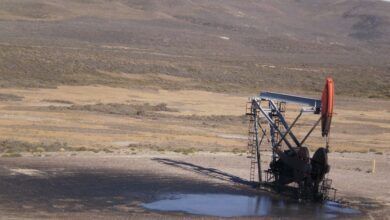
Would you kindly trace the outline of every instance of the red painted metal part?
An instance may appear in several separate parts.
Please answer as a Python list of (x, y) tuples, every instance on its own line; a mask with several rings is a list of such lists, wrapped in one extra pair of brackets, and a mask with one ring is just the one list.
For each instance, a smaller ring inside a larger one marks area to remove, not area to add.
[(334, 100), (334, 83), (332, 78), (328, 77), (326, 80), (326, 83), (322, 93), (321, 106), (321, 117), (322, 115), (321, 122), (322, 136), (328, 136), (330, 129), (333, 112)]

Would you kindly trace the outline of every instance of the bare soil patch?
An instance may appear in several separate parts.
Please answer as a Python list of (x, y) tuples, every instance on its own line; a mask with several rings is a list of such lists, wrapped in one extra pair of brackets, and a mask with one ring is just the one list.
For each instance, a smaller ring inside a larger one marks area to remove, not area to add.
[[(57, 153), (47, 157), (1, 158), (0, 208), (2, 215), (14, 218), (88, 218), (98, 216), (98, 218), (158, 218), (198, 218), (199, 216), (186, 215), (182, 213), (158, 213), (145, 210), (141, 207), (141, 203), (153, 201), (161, 195), (169, 193), (219, 193), (243, 195), (255, 195), (262, 192), (252, 188), (247, 181), (249, 174), (249, 159), (244, 156), (222, 153), (213, 154), (207, 153), (200, 153), (189, 156), (185, 156), (178, 154), (164, 154), (153, 152), (137, 155), (79, 153), (76, 157), (66, 153)], [(378, 162), (378, 170), (375, 174), (349, 169), (358, 166), (362, 169), (369, 169), (369, 165), (365, 165), (360, 161), (370, 159), (371, 155), (363, 154), (359, 160), (352, 154), (337, 154), (331, 156), (330, 160), (332, 165), (331, 177), (343, 203), (360, 209), (363, 213), (362, 218), (378, 218), (385, 216), (389, 213), (388, 196), (384, 191), (388, 188), (383, 188), (382, 182), (387, 180), (388, 176), (382, 174), (390, 166), (385, 156), (374, 156)], [(354, 183), (350, 184), (345, 179), (354, 178)]]

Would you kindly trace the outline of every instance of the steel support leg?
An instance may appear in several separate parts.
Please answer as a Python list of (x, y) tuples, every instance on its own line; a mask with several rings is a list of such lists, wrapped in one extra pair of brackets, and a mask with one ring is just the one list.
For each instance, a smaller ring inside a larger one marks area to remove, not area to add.
[[(260, 146), (261, 142), (259, 140), (259, 131), (258, 133), (259, 128), (258, 123), (258, 119), (257, 110), (255, 109), (253, 109), (254, 113), (255, 121), (254, 125), (255, 133), (256, 152), (257, 159), (258, 173), (259, 183), (263, 182), (262, 181), (261, 165), (260, 150)], [(264, 135), (264, 131), (261, 140), (262, 142)]]

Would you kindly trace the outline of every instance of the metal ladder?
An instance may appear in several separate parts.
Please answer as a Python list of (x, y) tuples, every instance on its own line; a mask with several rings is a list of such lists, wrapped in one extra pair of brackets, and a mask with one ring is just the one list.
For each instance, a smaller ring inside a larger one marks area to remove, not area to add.
[(255, 132), (254, 128), (255, 118), (254, 119), (255, 116), (252, 111), (252, 106), (251, 108), (252, 103), (248, 101), (246, 111), (246, 115), (249, 116), (248, 133), (248, 143), (247, 148), (248, 156), (250, 159), (250, 181), (253, 182), (255, 181), (255, 177), (257, 161), (256, 155)]

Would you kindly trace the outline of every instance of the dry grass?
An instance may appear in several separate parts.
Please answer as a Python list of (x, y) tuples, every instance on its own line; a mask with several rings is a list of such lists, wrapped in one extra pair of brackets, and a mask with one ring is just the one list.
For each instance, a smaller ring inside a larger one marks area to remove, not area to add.
[[(192, 149), (210, 151), (233, 151), (239, 153), (246, 149), (247, 121), (244, 117), (246, 97), (199, 91), (140, 90), (102, 87), (61, 87), (57, 89), (39, 89), (34, 91), (19, 89), (0, 89), (2, 93), (13, 94), (25, 97), (22, 103), (16, 106), (11, 103), (3, 103), (0, 112), (0, 135), (5, 139), (17, 140), (33, 143), (45, 142), (50, 143), (54, 141), (65, 142), (74, 149), (91, 150), (97, 151), (105, 149), (110, 150), (116, 147), (128, 149), (150, 149), (158, 151), (172, 151), (182, 149)], [(379, 152), (387, 152), (390, 141), (389, 136), (389, 126), (387, 122), (390, 118), (389, 112), (379, 110), (370, 107), (376, 103), (386, 108), (390, 105), (387, 101), (364, 100), (355, 99), (357, 101), (340, 102), (336, 107), (331, 140), (331, 150), (342, 152), (367, 152), (372, 148)], [(310, 129), (310, 125), (317, 119), (316, 115), (305, 115), (299, 129), (294, 128), (294, 132), (300, 139)], [(72, 107), (41, 107), (47, 105), (44, 100), (54, 100), (52, 99), (65, 100), (74, 103)], [(306, 143), (313, 149), (324, 145), (324, 141), (317, 130)], [(297, 113), (293, 106), (289, 106), (288, 120), (292, 121)], [(140, 117), (136, 112), (142, 108), (147, 113)], [(132, 146), (128, 148), (126, 142), (131, 142)], [(381, 115), (382, 120), (373, 120)]]
[(65, 100), (55, 99), (43, 99), (42, 102), (54, 103), (63, 104), (69, 105), (73, 104), (73, 102)]
[(63, 150), (68, 150), (69, 148), (67, 144), (65, 143), (58, 142), (48, 143), (40, 142), (42, 143), (33, 143), (22, 141), (7, 139), (5, 140), (0, 141), (0, 153), (2, 153), (5, 155), (11, 155), (18, 154), (24, 152), (34, 153), (53, 152)]
[(12, 94), (7, 94), (1, 93), (0, 96), (0, 101), (19, 101), (23, 100), (23, 97), (21, 96), (16, 95)]
[(60, 107), (50, 106), (49, 109), (52, 110), (69, 110), (84, 111), (88, 111), (100, 113), (114, 114), (118, 115), (135, 116), (152, 116), (156, 115), (156, 112), (177, 112), (177, 110), (167, 107), (167, 103), (160, 103), (156, 105), (150, 105), (149, 103), (145, 103), (142, 105), (129, 104), (109, 103), (106, 104), (100, 103), (96, 104), (90, 105), (73, 105), (69, 107)]

